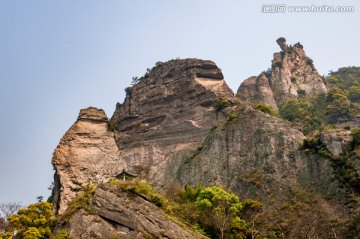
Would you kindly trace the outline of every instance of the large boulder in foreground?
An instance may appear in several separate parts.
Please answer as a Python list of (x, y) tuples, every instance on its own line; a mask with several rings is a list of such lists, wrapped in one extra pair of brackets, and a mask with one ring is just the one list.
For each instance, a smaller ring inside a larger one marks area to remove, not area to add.
[(109, 184), (104, 184), (97, 188), (91, 200), (90, 208), (94, 209), (89, 213), (81, 210), (72, 215), (68, 223), (65, 228), (71, 237), (82, 239), (95, 238), (120, 238), (131, 239), (135, 238), (142, 239), (150, 238), (187, 239), (205, 239), (207, 238), (189, 226), (167, 215), (160, 209), (146, 199), (143, 195), (139, 195), (133, 192), (120, 191), (117, 187)]

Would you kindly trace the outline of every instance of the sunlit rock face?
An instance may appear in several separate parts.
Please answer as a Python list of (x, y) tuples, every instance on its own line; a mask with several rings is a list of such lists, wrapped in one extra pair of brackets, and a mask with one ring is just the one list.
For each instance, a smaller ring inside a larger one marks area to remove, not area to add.
[(251, 77), (242, 82), (238, 90), (237, 95), (242, 101), (253, 104), (261, 103), (276, 109), (280, 108), (287, 100), (294, 98), (296, 99), (303, 96), (310, 95), (315, 95), (321, 93), (326, 93), (327, 89), (322, 78), (317, 71), (313, 63), (312, 59), (306, 56), (303, 46), (299, 43), (294, 44), (294, 46), (287, 46), (285, 38), (279, 38), (277, 42), (282, 50), (283, 51), (274, 53), (271, 68), (266, 72), (264, 72), (257, 77)]
[(108, 119), (104, 111), (93, 107), (81, 110), (77, 120), (64, 135), (53, 154), (52, 162), (56, 171), (55, 176), (54, 201), (55, 211), (62, 213), (66, 210), (68, 202), (75, 197), (78, 192), (91, 181), (95, 183), (103, 182), (116, 175), (116, 172), (121, 171), (124, 166), (123, 162), (119, 160), (118, 153), (118, 149), (114, 137), (114, 133), (108, 130)]
[(130, 172), (135, 172), (147, 179), (160, 190), (165, 190), (170, 182), (174, 180), (177, 169), (182, 159), (199, 146), (207, 136), (210, 130), (217, 122), (225, 117), (222, 113), (217, 113), (214, 107), (220, 99), (227, 99), (230, 103), (236, 100), (223, 78), (221, 70), (211, 61), (195, 59), (186, 59), (182, 60), (175, 60), (159, 64), (135, 85), (128, 90), (126, 98), (123, 104), (117, 108), (111, 120), (116, 124), (115, 134), (116, 142), (120, 150), (120, 159), (125, 162)]

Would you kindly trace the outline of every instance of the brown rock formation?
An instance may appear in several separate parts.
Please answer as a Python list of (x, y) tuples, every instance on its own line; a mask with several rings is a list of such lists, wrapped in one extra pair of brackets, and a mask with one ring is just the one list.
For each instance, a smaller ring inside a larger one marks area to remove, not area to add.
[(283, 103), (292, 98), (297, 98), (306, 95), (314, 95), (320, 93), (326, 93), (327, 89), (322, 78), (314, 67), (312, 60), (308, 57), (306, 55), (301, 44), (297, 43), (293, 46), (287, 46), (285, 38), (279, 38), (277, 41), (283, 51), (275, 53), (273, 57), (271, 71), (267, 77), (269, 78), (268, 82), (266, 81), (266, 77), (261, 75), (261, 79), (250, 78), (243, 81), (238, 90), (238, 97), (244, 101), (252, 104), (256, 102), (262, 103), (271, 106), (275, 109), (279, 108)]
[(189, 239), (205, 239), (207, 238), (192, 228), (178, 221), (173, 221), (162, 211), (154, 205), (138, 195), (130, 192), (122, 192), (112, 185), (106, 184), (96, 190), (92, 200), (91, 207), (95, 209), (91, 214), (80, 211), (72, 216), (66, 229), (71, 237), (83, 239), (94, 238), (120, 238), (131, 239), (136, 238), (140, 239), (153, 238), (163, 238), (176, 239), (180, 238)]
[[(196, 184), (199, 182), (205, 182), (209, 184), (223, 185), (235, 192), (242, 192), (238, 195), (244, 198), (257, 198), (264, 199), (270, 192), (277, 193), (282, 190), (286, 191), (290, 187), (296, 185), (299, 176), (299, 172), (305, 167), (305, 162), (299, 148), (303, 141), (304, 137), (301, 132), (292, 128), (287, 122), (260, 112), (254, 110), (249, 106), (240, 112), (238, 116), (233, 122), (221, 125), (211, 133), (205, 142), (202, 151), (195, 156), (185, 159), (179, 167), (178, 178), (183, 184)], [(285, 181), (282, 179), (286, 177)]]
[(245, 102), (251, 105), (258, 104), (256, 103), (261, 103), (271, 107), (276, 110), (278, 109), (277, 105), (274, 98), (272, 90), (270, 86), (269, 81), (266, 77), (264, 73), (263, 73), (256, 77), (254, 76), (247, 79), (243, 81), (237, 92), (237, 96), (241, 99), (242, 102)]
[(351, 145), (353, 138), (351, 135), (351, 131), (339, 128), (335, 129), (331, 129), (322, 133), (320, 137), (321, 142), (326, 146), (329, 151), (333, 156), (338, 157), (344, 153)]
[[(221, 71), (213, 62), (196, 59), (184, 59), (158, 64), (127, 91), (125, 102), (117, 107), (109, 123), (104, 111), (94, 108), (89, 108), (81, 111), (78, 119), (64, 136), (54, 153), (52, 162), (56, 169), (54, 202), (60, 213), (64, 212), (67, 203), (88, 182), (102, 183), (126, 170), (144, 178), (160, 192), (167, 190), (171, 182), (176, 181), (183, 185), (203, 183), (207, 185), (221, 185), (231, 190), (242, 198), (261, 199), (270, 209), (270, 201), (276, 201), (277, 206), (290, 200), (293, 187), (306, 191), (311, 187), (317, 196), (331, 205), (337, 205), (340, 210), (344, 208), (341, 200), (343, 191), (338, 190), (338, 182), (333, 180), (332, 168), (329, 160), (319, 160), (317, 155), (306, 155), (300, 148), (305, 136), (285, 121), (255, 110), (239, 103), (223, 79)], [(111, 189), (107, 190), (97, 189), (91, 205), (95, 210), (95, 215), (87, 215), (83, 212), (79, 212), (73, 216), (69, 229), (73, 236), (85, 238), (96, 232), (101, 233), (96, 237), (105, 238), (116, 232), (121, 232), (124, 238), (146, 237), (147, 232), (153, 237), (182, 238), (193, 238), (186, 232), (178, 231), (178, 227), (168, 222), (164, 222), (162, 216), (145, 213), (152, 210), (150, 205), (139, 198), (129, 200), (126, 195), (118, 195)], [(270, 80), (263, 74), (248, 79), (239, 87), (238, 94), (242, 101), (251, 104), (259, 102), (276, 108), (288, 99), (298, 97), (302, 89), (308, 95), (327, 91), (321, 78), (306, 56), (300, 44), (281, 53), (275, 53)], [(338, 146), (330, 147), (337, 136), (323, 136), (324, 144), (329, 145), (328, 149), (336, 154), (340, 151)], [(174, 233), (165, 228), (165, 235), (160, 224), (167, 228), (174, 228)], [(109, 124), (114, 132), (108, 131)], [(98, 225), (90, 223), (97, 220)], [(338, 216), (336, 209), (333, 215)]]
[(275, 98), (279, 106), (291, 98), (298, 98), (301, 94), (310, 95), (314, 95), (320, 93), (326, 93), (327, 91), (326, 87), (321, 77), (315, 68), (310, 58), (306, 56), (301, 44), (297, 44), (290, 48), (290, 47), (285, 51), (277, 53), (274, 53), (274, 58), (272, 61), (272, 72), (270, 82)]
[(286, 43), (286, 39), (283, 37), (281, 37), (276, 40), (276, 41), (279, 46), (280, 46), (281, 50), (286, 51), (288, 47)]
[(115, 135), (117, 144), (120, 150), (120, 156), (132, 172), (136, 172), (145, 177), (155, 186), (159, 188), (165, 188), (169, 181), (173, 180), (175, 176), (177, 165), (185, 152), (198, 147), (207, 136), (212, 126), (224, 117), (220, 114), (216, 114), (214, 107), (221, 98), (232, 101), (236, 100), (223, 78), (221, 71), (213, 62), (195, 59), (186, 59), (167, 62), (157, 66), (142, 80), (131, 88), (131, 94), (128, 94), (123, 104), (115, 112), (112, 118), (117, 128)]
[(53, 154), (52, 162), (56, 170), (55, 181), (55, 190), (54, 200), (55, 210), (62, 214), (65, 211), (67, 204), (76, 194), (80, 189), (91, 181), (98, 183), (103, 182), (114, 176), (116, 172), (121, 171), (125, 165), (119, 160), (118, 153), (118, 149), (115, 142), (114, 133), (108, 130), (107, 117), (104, 111), (93, 107), (81, 110), (78, 119), (65, 134)]

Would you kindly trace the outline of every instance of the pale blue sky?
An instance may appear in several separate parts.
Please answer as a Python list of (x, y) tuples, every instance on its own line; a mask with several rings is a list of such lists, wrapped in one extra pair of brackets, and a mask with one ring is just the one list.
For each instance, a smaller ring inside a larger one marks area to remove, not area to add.
[(261, 6), (269, 1), (172, 0), (153, 1), (147, 0), (51, 0), (0, 0), (0, 98), (1, 106), (0, 123), (1, 127), (0, 144), (0, 202), (17, 201), (27, 204), (35, 201), (37, 195), (49, 196), (50, 192), (46, 189), (52, 181), (53, 173), (51, 162), (52, 153), (63, 135), (76, 119), (80, 109), (90, 106), (102, 107), (111, 118), (116, 102), (122, 102), (124, 98), (124, 88), (130, 85), (132, 76), (140, 76), (158, 61), (164, 61), (178, 57), (183, 58), (193, 57), (212, 60), (222, 69), (227, 83), (235, 92), (243, 80), (250, 76), (258, 74), (270, 66), (273, 52), (280, 50), (274, 40), (283, 35), (292, 44), (300, 41), (322, 75), (343, 66), (360, 66), (360, 1), (274, 1), (291, 5), (310, 5), (355, 6), (355, 13), (261, 13)]

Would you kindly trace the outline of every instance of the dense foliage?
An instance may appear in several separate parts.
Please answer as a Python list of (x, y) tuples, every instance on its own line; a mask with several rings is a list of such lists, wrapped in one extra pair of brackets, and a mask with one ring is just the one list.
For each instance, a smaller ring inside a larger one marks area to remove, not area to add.
[(228, 192), (222, 188), (217, 186), (209, 187), (205, 187), (201, 186), (197, 188), (188, 185), (183, 191), (179, 188), (174, 189), (171, 196), (160, 195), (153, 190), (153, 188), (144, 181), (137, 180), (133, 181), (122, 181), (114, 179), (109, 182), (119, 188), (119, 189), (129, 191), (140, 195), (162, 209), (170, 215), (180, 219), (185, 222), (191, 225), (200, 232), (212, 238), (248, 238), (258, 233), (251, 225), (251, 221), (256, 213), (260, 212), (262, 207), (261, 202), (250, 200), (241, 201), (235, 194)]
[(41, 202), (29, 205), (28, 208), (20, 209), (17, 213), (12, 215), (7, 218), (8, 222), (7, 228), (7, 232), (3, 233), (0, 233), (0, 238), (11, 238), (12, 234), (15, 236), (12, 238), (34, 239), (41, 238), (48, 238), (51, 236), (51, 232), (54, 227), (56, 222), (52, 209), (52, 205), (47, 202)]
[(314, 96), (303, 96), (298, 99), (291, 99), (282, 105), (280, 109), (280, 115), (285, 119), (294, 122), (302, 124), (304, 133), (309, 134), (317, 130), (321, 130), (325, 126), (331, 124), (340, 124), (349, 120), (356, 115), (360, 114), (360, 67), (344, 67), (335, 72), (331, 72), (324, 80), (330, 90), (329, 90), (327, 94), (321, 94)]

